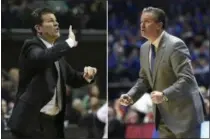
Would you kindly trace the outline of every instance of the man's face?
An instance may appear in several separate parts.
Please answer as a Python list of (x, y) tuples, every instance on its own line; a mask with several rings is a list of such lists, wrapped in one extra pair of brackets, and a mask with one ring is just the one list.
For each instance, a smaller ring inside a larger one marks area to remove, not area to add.
[(47, 14), (43, 14), (42, 17), (42, 21), (43, 21), (41, 25), (39, 25), (38, 30), (39, 34), (40, 32), (42, 36), (48, 39), (56, 40), (56, 39), (60, 37), (59, 26), (59, 25), (56, 18), (54, 14), (50, 13), (45, 13)]
[(143, 12), (141, 16), (141, 22), (140, 26), (141, 30), (141, 35), (145, 38), (149, 39), (154, 37), (156, 35), (157, 31), (161, 29), (161, 23), (159, 22), (157, 22), (157, 20), (155, 16), (152, 12)]

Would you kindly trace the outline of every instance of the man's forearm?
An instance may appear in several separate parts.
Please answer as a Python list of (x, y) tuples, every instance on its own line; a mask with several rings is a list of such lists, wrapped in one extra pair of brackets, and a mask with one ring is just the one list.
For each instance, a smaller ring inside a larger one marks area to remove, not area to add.
[(143, 79), (139, 78), (136, 83), (129, 91), (127, 94), (132, 97), (132, 98), (134, 102), (138, 100), (143, 94), (149, 90), (148, 86), (144, 83)]
[[(186, 77), (181, 77), (181, 78), (174, 83), (174, 84), (162, 91), (164, 95), (169, 99), (167, 100), (175, 99), (179, 97), (181, 97), (185, 95), (188, 95), (184, 93), (188, 92), (191, 92), (195, 89), (192, 87), (196, 85), (191, 84), (194, 82), (192, 80)], [(190, 88), (192, 91), (189, 91)]]

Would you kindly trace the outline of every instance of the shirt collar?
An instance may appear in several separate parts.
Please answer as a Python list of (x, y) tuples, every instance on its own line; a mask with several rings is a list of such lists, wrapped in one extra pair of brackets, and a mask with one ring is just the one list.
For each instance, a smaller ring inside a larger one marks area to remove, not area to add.
[(165, 31), (162, 31), (162, 32), (158, 38), (152, 43), (156, 48), (158, 48), (161, 38), (162, 38)]
[(43, 38), (39, 37), (44, 44), (47, 48), (50, 48), (54, 45), (52, 44), (51, 44), (45, 40)]

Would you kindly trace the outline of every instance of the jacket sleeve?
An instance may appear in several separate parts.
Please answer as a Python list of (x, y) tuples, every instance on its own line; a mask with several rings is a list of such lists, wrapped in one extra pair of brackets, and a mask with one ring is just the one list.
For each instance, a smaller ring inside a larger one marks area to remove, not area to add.
[(73, 69), (64, 59), (66, 71), (67, 74), (66, 79), (66, 83), (70, 86), (74, 88), (78, 88), (92, 83), (94, 82), (94, 78), (89, 84), (88, 80), (87, 82), (83, 76), (83, 72), (75, 71), (77, 70)]
[(71, 48), (70, 49), (69, 45), (65, 42), (54, 45), (53, 47), (44, 49), (37, 44), (33, 44), (28, 46), (24, 48), (22, 52), (25, 58), (24, 57), (25, 61), (24, 62), (25, 66), (34, 69), (41, 69), (46, 68), (50, 66), (56, 61), (66, 54)]
[(170, 100), (171, 99), (175, 99), (175, 98), (183, 96), (185, 92), (192, 92), (197, 89), (194, 87), (197, 87), (195, 78), (193, 74), (193, 71), (190, 58), (190, 54), (188, 49), (184, 42), (179, 42), (175, 44), (174, 51), (173, 51), (170, 57), (171, 64), (174, 72), (177, 78), (177, 81), (173, 84), (164, 90), (163, 91), (164, 95)]
[(133, 101), (136, 102), (144, 93), (149, 91), (150, 90), (150, 86), (146, 76), (146, 74), (143, 68), (141, 68), (139, 75), (139, 77), (137, 81), (133, 87), (131, 88), (127, 94), (132, 97)]

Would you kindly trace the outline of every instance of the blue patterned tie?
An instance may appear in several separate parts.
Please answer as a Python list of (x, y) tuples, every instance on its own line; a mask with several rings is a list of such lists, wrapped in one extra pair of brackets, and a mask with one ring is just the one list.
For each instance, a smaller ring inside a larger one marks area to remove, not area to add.
[(151, 51), (151, 64), (150, 62), (151, 66), (151, 71), (153, 74), (155, 62), (156, 53), (155, 50), (155, 47), (152, 43), (151, 45), (151, 49), (150, 47)]

